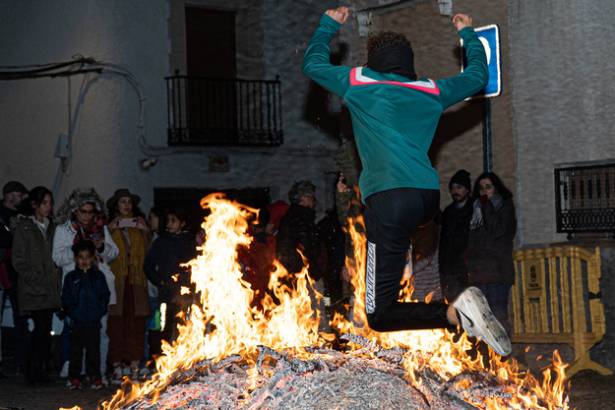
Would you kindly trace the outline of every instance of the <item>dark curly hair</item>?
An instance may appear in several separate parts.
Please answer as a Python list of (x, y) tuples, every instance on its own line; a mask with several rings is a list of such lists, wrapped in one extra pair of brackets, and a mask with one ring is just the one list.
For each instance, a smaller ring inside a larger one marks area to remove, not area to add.
[(410, 41), (403, 34), (395, 32), (389, 31), (382, 31), (370, 35), (367, 42), (367, 46), (368, 56), (372, 54), (376, 50), (392, 45), (402, 45), (406, 46), (411, 49), (412, 47)]
[(508, 199), (513, 197), (512, 192), (507, 188), (499, 177), (495, 173), (491, 172), (484, 172), (476, 178), (474, 186), (473, 193), (474, 198), (480, 198), (480, 181), (484, 179), (490, 179), (495, 189), (495, 192), (501, 195), (504, 199)]

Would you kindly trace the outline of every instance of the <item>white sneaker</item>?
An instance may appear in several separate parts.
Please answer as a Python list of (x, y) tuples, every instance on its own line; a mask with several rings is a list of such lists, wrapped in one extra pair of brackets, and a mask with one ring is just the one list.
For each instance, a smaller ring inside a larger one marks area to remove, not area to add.
[(497, 319), (491, 310), (485, 297), (481, 290), (475, 287), (469, 287), (460, 294), (453, 304), (453, 306), (457, 311), (461, 325), (468, 335), (479, 338), (489, 345), (494, 351), (503, 356), (509, 355), (512, 351), (511, 343), (505, 329)]
[(65, 361), (63, 364), (60, 374), (60, 377), (63, 378), (68, 378), (69, 368), (69, 361)]
[(123, 378), (123, 374), (122, 367), (120, 366), (115, 366), (113, 371), (111, 380), (111, 384), (116, 385), (121, 385)]

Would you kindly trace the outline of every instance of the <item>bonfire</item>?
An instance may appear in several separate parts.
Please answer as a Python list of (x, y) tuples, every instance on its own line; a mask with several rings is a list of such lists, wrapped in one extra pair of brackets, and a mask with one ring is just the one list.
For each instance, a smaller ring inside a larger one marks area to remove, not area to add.
[[(265, 295), (260, 306), (253, 306), (254, 291), (244, 279), (237, 258), (237, 248), (249, 245), (248, 222), (258, 211), (226, 199), (220, 194), (213, 194), (201, 200), (201, 206), (211, 211), (203, 223), (208, 239), (199, 249), (199, 256), (189, 263), (197, 302), (193, 304), (173, 344), (163, 343), (163, 353), (155, 362), (157, 371), (150, 380), (140, 383), (127, 380), (111, 399), (101, 404), (102, 409), (360, 409), (368, 408), (394, 409), (568, 409), (568, 402), (564, 371), (566, 366), (555, 351), (552, 365), (538, 378), (520, 368), (515, 359), (503, 360), (491, 351), (487, 366), (480, 355), (473, 358), (466, 352), (473, 347), (464, 335), (459, 336), (444, 330), (431, 330), (379, 333), (369, 329), (365, 317), (364, 298), (365, 241), (361, 217), (349, 221), (349, 234), (353, 241), (354, 257), (346, 260), (346, 267), (352, 278), (354, 297), (345, 314), (337, 313), (330, 323), (333, 333), (319, 332), (320, 313), (313, 309), (313, 300), (319, 297), (308, 274), (309, 266), (291, 278), (277, 261), (268, 286), (273, 296)], [(412, 301), (411, 288), (407, 287), (399, 298)]]

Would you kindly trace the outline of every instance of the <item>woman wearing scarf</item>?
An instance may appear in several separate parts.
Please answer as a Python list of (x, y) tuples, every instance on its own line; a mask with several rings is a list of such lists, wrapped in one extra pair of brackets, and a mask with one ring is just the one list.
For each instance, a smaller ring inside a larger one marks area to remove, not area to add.
[[(72, 246), (82, 240), (90, 240), (95, 244), (98, 269), (104, 274), (110, 293), (110, 306), (116, 303), (114, 276), (108, 263), (118, 256), (118, 249), (111, 236), (106, 226), (103, 203), (99, 196), (94, 189), (89, 189), (77, 189), (71, 193), (58, 212), (57, 220), (61, 224), (57, 227), (53, 243), (53, 260), (62, 270), (63, 277), (70, 272), (75, 269), (74, 255), (72, 251)], [(107, 315), (101, 320), (101, 374), (105, 376), (109, 341), (107, 334)], [(64, 365), (61, 373), (62, 377), (68, 377), (68, 363), (70, 342), (67, 319), (65, 320), (63, 345)], [(59, 333), (61, 329), (60, 322), (54, 322), (54, 332)]]
[(128, 189), (118, 189), (113, 196), (106, 202), (111, 221), (109, 225), (112, 237), (119, 249), (119, 255), (111, 264), (111, 268), (115, 276), (115, 283), (117, 298), (117, 303), (109, 309), (109, 335), (110, 339), (109, 360), (114, 366), (112, 383), (121, 384), (123, 376), (129, 376), (133, 381), (146, 374), (144, 367), (140, 372), (140, 362), (144, 355), (144, 346), (145, 324), (150, 312), (147, 279), (143, 269), (143, 264), (149, 245), (149, 229), (138, 206), (141, 197), (131, 193)]
[(512, 194), (504, 185), (498, 176), (490, 171), (480, 175), (477, 179), (474, 186), (474, 193), (473, 214), (471, 219), (467, 250), (465, 256), (468, 268), (468, 279), (470, 284), (481, 289), (485, 295), (497, 319), (509, 330), (508, 311), (509, 292), (514, 280), (513, 247), (516, 230), (516, 223), (515, 210)]
[(50, 357), (52, 314), (60, 308), (61, 275), (52, 259), (52, 248), (55, 225), (51, 219), (53, 204), (53, 195), (47, 188), (40, 186), (31, 190), (28, 198), (25, 202), (24, 216), (20, 216), (15, 232), (12, 250), (12, 257), (13, 265), (18, 274), (18, 303), (21, 315), (33, 320), (34, 326), (28, 346), (27, 363), (25, 370), (25, 377), (28, 384), (49, 381), (46, 367)]

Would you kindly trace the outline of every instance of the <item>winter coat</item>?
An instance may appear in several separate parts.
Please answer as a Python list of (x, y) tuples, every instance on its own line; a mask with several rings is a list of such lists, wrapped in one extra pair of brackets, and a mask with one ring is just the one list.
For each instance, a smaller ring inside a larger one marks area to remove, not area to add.
[[(173, 234), (165, 232), (154, 241), (147, 254), (144, 263), (144, 270), (148, 280), (158, 287), (160, 302), (172, 302), (177, 301), (180, 295), (180, 288), (183, 286), (190, 287), (190, 282), (189, 273), (179, 265), (188, 262), (196, 257), (196, 242), (194, 236), (188, 232), (182, 232), (178, 234)], [(175, 274), (179, 274), (178, 280), (174, 282), (173, 277)]]
[(107, 306), (109, 303), (110, 292), (104, 274), (94, 267), (85, 272), (79, 269), (69, 272), (65, 277), (62, 292), (61, 300), (63, 309), (67, 314), (77, 325), (86, 326), (99, 326), (101, 319), (107, 312)]
[(16, 212), (9, 209), (0, 204), (0, 252), (5, 249), (10, 249), (12, 241), (11, 224), (11, 219), (16, 216)]
[(299, 248), (306, 258), (309, 265), (309, 272), (311, 277), (315, 280), (320, 279), (322, 275), (318, 262), (318, 253), (319, 249), (315, 221), (315, 211), (310, 208), (301, 206), (297, 204), (292, 204), (281, 222), (277, 238), (276, 249), (278, 260), (282, 263), (289, 273), (299, 273), (303, 267), (303, 262), (301, 256), (297, 250)]
[(15, 215), (16, 213), (0, 204), (0, 289), (3, 289), (7, 290), (12, 288), (16, 285), (17, 277), (16, 273), (12, 265), (11, 258), (11, 249), (13, 237), (13, 234), (11, 230), (11, 220)]
[(24, 217), (19, 219), (14, 235), (12, 247), (12, 261), (17, 274), (18, 286), (18, 301), (20, 314), (26, 314), (33, 311), (48, 309), (60, 309), (61, 273), (54, 263), (52, 256), (52, 246), (54, 238), (55, 224), (50, 220), (44, 234), (32, 219)]
[(513, 243), (516, 230), (516, 221), (514, 204), (512, 198), (503, 201), (499, 209), (495, 209), (491, 201), (487, 201), (482, 205), (483, 223), (469, 232), (468, 247), (465, 254), (468, 270), (469, 282), (479, 284), (514, 284)]
[[(53, 245), (53, 260), (62, 270), (64, 278), (67, 274), (75, 269), (74, 257), (72, 248), (76, 232), (69, 220), (63, 224), (57, 227)], [(106, 226), (104, 228), (104, 248), (101, 252), (97, 252), (97, 267), (104, 274), (110, 293), (110, 304), (116, 304), (115, 282), (114, 275), (110, 268), (109, 263), (118, 256), (119, 251), (110, 234)]]
[(467, 270), (464, 255), (468, 245), (468, 241), (470, 222), (473, 212), (473, 201), (469, 198), (462, 208), (457, 208), (455, 201), (446, 207), (441, 216), (441, 227), (439, 249), (439, 269), (442, 274), (452, 276), (467, 275)]
[(253, 234), (253, 239), (248, 248), (244, 247), (238, 248), (238, 261), (242, 267), (243, 279), (250, 283), (252, 289), (255, 293), (252, 302), (252, 306), (259, 306), (264, 297), (268, 292), (268, 284), (271, 272), (274, 270), (273, 262), (275, 258), (275, 251), (276, 241), (274, 235), (269, 235), (264, 232)]
[(317, 224), (317, 235), (320, 248), (319, 253), (321, 257), (319, 262), (324, 280), (325, 287), (333, 301), (338, 301), (342, 295), (342, 279), (341, 274), (345, 259), (345, 238), (336, 213), (334, 210), (330, 210)]
[[(109, 315), (114, 316), (119, 316), (123, 314), (124, 303), (132, 303), (135, 316), (148, 316), (150, 312), (149, 298), (148, 294), (147, 281), (143, 268), (143, 264), (148, 246), (148, 235), (143, 231), (137, 228), (120, 228), (112, 231), (111, 236), (119, 251), (118, 257), (113, 260), (110, 264), (111, 269), (115, 277), (115, 292), (117, 296), (117, 302), (113, 305), (109, 307)], [(132, 286), (132, 292), (133, 300), (129, 301), (125, 300), (126, 285)]]

